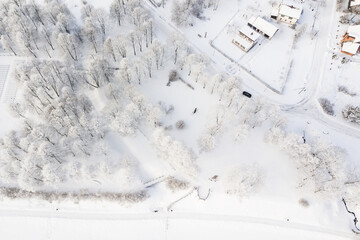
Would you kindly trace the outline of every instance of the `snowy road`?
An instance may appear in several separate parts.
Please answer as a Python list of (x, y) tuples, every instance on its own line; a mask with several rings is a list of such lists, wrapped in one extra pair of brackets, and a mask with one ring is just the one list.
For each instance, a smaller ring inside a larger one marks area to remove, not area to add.
[[(286, 239), (283, 237), (289, 237), (293, 239), (348, 239), (353, 236), (351, 232), (346, 232), (339, 230), (285, 221), (270, 219), (243, 216), (197, 213), (169, 213), (165, 212), (132, 214), (97, 212), (67, 211), (25, 210), (8, 210), (2, 209), (0, 212), (0, 224), (6, 223), (8, 229), (2, 229), (0, 233), (8, 239), (24, 239), (33, 236), (39, 236), (39, 233), (47, 233), (36, 239), (64, 239), (69, 236), (69, 231), (73, 236), (90, 237), (87, 239), (96, 239), (97, 234), (104, 234), (104, 229), (111, 232), (111, 236), (103, 236), (103, 239), (114, 239), (121, 235), (128, 237), (125, 239), (141, 239), (145, 236), (149, 239), (182, 239), (202, 234), (205, 229), (208, 239), (213, 239), (221, 233), (229, 236), (223, 239), (238, 239), (239, 236), (254, 236), (246, 239), (258, 239), (265, 236), (268, 239)], [(17, 227), (21, 224), (23, 231), (18, 232)], [(140, 234), (136, 229), (142, 229)], [(95, 229), (100, 229), (98, 233)], [(90, 228), (94, 225), (94, 229)]]

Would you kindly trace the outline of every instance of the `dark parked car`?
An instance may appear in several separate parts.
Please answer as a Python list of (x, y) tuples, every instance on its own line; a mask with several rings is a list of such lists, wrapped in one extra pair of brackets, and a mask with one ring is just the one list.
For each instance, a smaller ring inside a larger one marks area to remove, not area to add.
[(249, 98), (253, 97), (252, 96), (249, 92), (243, 91), (243, 95)]

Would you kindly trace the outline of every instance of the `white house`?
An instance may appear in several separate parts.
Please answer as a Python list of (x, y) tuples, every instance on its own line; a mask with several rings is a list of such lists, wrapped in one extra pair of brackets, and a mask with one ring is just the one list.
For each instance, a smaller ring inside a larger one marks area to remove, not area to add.
[(232, 42), (237, 46), (243, 50), (243, 51), (247, 52), (255, 45), (257, 41), (260, 36), (261, 35), (248, 26), (244, 26), (239, 30), (238, 35), (235, 36)]
[(256, 17), (252, 16), (249, 20), (248, 22), (248, 26), (249, 26), (256, 31), (264, 35), (266, 38), (271, 39), (279, 29), (273, 25), (262, 18), (260, 17)]
[(349, 8), (360, 6), (360, 0), (349, 0)]
[(352, 56), (358, 53), (360, 49), (360, 25), (352, 25), (354, 26), (349, 26), (347, 31), (343, 37), (342, 41), (341, 42), (341, 50), (342, 52), (351, 56)]
[(276, 8), (274, 8), (271, 14), (271, 18), (273, 18), (279, 21), (292, 25), (296, 24), (298, 20), (299, 20), (302, 13), (302, 8), (300, 7), (295, 7), (294, 5), (284, 4), (280, 4), (280, 6)]

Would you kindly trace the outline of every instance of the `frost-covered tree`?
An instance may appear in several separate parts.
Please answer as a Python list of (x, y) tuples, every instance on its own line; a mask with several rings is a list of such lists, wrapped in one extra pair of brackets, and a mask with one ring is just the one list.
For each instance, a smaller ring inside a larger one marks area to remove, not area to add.
[(9, 38), (9, 37), (5, 35), (1, 35), (0, 37), (0, 41), (3, 47), (8, 50), (16, 56), (18, 55), (17, 53), (16, 46), (12, 40), (10, 39)]
[(233, 132), (235, 142), (240, 142), (240, 143), (244, 141), (247, 137), (249, 133), (249, 126), (245, 124), (241, 124), (237, 126), (236, 126)]
[(216, 146), (216, 137), (223, 131), (223, 127), (226, 121), (229, 120), (229, 113), (223, 105), (217, 105), (209, 114), (209, 119), (210, 121), (208, 122), (205, 130), (201, 135), (198, 141), (198, 145), (200, 149), (201, 153), (203, 151), (209, 151), (213, 150)]
[(119, 35), (115, 37), (112, 43), (113, 43), (113, 46), (115, 53), (123, 58), (126, 58), (127, 56), (127, 47), (129, 43), (128, 38), (122, 35)]
[(204, 0), (204, 4), (203, 2), (205, 8), (212, 8), (214, 11), (218, 9), (219, 4), (220, 0)]
[(199, 0), (177, 0), (173, 2), (172, 11), (172, 20), (176, 25), (181, 26), (187, 26), (193, 24), (193, 19), (196, 18), (201, 18), (201, 17), (203, 10), (204, 4), (203, 6), (203, 1)]
[(360, 106), (354, 106), (348, 105), (350, 106), (347, 106), (343, 109), (342, 114), (345, 119), (351, 122), (353, 122), (359, 124), (360, 124)]
[(100, 56), (97, 55), (87, 63), (87, 72), (85, 80), (87, 84), (91, 86), (91, 87), (98, 88), (112, 81), (114, 76), (114, 70), (106, 59)]
[(123, 59), (122, 59), (120, 63), (118, 72), (117, 73), (118, 78), (121, 82), (125, 82), (125, 81), (129, 84), (131, 83), (132, 79), (132, 72), (127, 59), (125, 58)]
[(136, 77), (140, 86), (141, 82), (141, 80), (144, 70), (143, 72), (144, 66), (143, 62), (138, 59), (137, 59), (133, 62), (133, 66)]
[(174, 64), (176, 64), (178, 60), (178, 58), (186, 48), (187, 47), (185, 41), (185, 40), (182, 36), (175, 32), (171, 34), (169, 40), (170, 45), (173, 51)]
[(118, 132), (124, 136), (131, 135), (135, 134), (135, 133), (140, 122), (141, 116), (142, 118), (141, 111), (135, 103), (129, 103), (129, 104), (125, 106), (123, 110), (116, 112), (113, 113), (113, 117), (112, 122), (115, 128)]
[(136, 57), (137, 52), (136, 49), (136, 36), (135, 31), (131, 31), (128, 35), (128, 39), (131, 43), (132, 49), (133, 49), (133, 53)]
[(57, 43), (60, 47), (65, 55), (70, 57), (72, 60), (77, 61), (78, 59), (78, 44), (76, 39), (73, 35), (66, 33), (60, 33), (57, 37)]
[(221, 74), (217, 74), (212, 77), (211, 78), (209, 84), (207, 85), (208, 87), (208, 89), (211, 95), (212, 94), (219, 88), (221, 82), (224, 81), (225, 77)]
[(280, 146), (291, 158), (295, 162), (296, 166), (299, 171), (299, 187), (307, 188), (316, 193), (321, 193), (326, 196), (333, 195), (338, 196), (345, 181), (345, 169), (343, 153), (340, 149), (330, 144), (325, 142), (318, 137), (309, 143), (304, 143), (303, 138), (299, 135), (293, 133), (291, 134), (287, 134), (279, 127), (273, 127), (266, 135), (266, 141)]
[(111, 37), (108, 37), (104, 43), (104, 49), (105, 53), (107, 56), (111, 56), (111, 57), (116, 63), (117, 59), (114, 48), (113, 43), (113, 41)]
[(224, 173), (224, 178), (223, 183), (225, 190), (226, 194), (234, 195), (240, 199), (240, 200), (254, 192), (259, 188), (262, 180), (262, 175), (261, 171), (258, 167), (254, 166), (246, 166), (244, 167), (232, 167)]
[(358, 197), (360, 193), (360, 172), (358, 167), (352, 166), (347, 170), (346, 175), (346, 180), (343, 187), (343, 191), (342, 196), (346, 202), (349, 208), (356, 212), (358, 214), (356, 214), (357, 216), (360, 211), (360, 201)]
[(153, 133), (152, 142), (156, 150), (159, 157), (168, 162), (172, 169), (180, 174), (184, 177), (193, 180), (198, 174), (198, 168), (195, 162), (195, 156), (191, 149), (189, 149), (182, 144), (178, 141), (174, 140), (169, 136), (165, 134), (164, 130), (158, 127)]
[(287, 121), (286, 117), (282, 113), (279, 106), (274, 105), (270, 105), (267, 114), (270, 120), (274, 126), (275, 127), (286, 127), (287, 123)]
[(198, 141), (198, 145), (200, 150), (200, 152), (208, 152), (214, 150), (216, 146), (216, 140), (214, 135), (209, 132), (204, 132), (200, 137)]
[(98, 53), (99, 34), (99, 29), (92, 19), (88, 17), (84, 20), (85, 22), (83, 31), (86, 38), (93, 48), (95, 54)]
[(124, 18), (125, 12), (124, 14), (125, 8), (125, 6), (124, 1), (120, 0), (115, 0), (111, 3), (110, 8), (110, 17), (116, 20), (119, 26), (121, 26), (123, 18)]
[(159, 67), (163, 65), (163, 61), (165, 52), (165, 47), (158, 39), (154, 39), (154, 40), (150, 46), (152, 51), (154, 55), (154, 59), (157, 71), (158, 69), (159, 71)]
[(148, 73), (149, 78), (152, 78), (152, 73), (153, 65), (155, 61), (155, 55), (152, 51), (151, 49), (150, 49), (146, 51), (142, 56), (144, 62)]
[[(240, 91), (241, 83), (241, 79), (235, 76), (232, 76), (223, 81), (219, 84), (219, 101), (221, 101), (225, 98), (226, 99), (229, 95), (229, 93), (235, 89), (237, 89), (237, 91)], [(231, 95), (230, 96), (231, 98)]]

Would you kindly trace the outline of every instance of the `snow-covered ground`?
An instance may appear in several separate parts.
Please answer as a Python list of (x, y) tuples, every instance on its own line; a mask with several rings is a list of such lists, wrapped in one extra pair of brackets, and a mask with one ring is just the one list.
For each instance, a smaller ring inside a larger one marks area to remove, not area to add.
[[(120, 108), (133, 107), (119, 114), (124, 118), (112, 125), (132, 128), (132, 114), (144, 113), (123, 99), (124, 103), (118, 104), (116, 97), (125, 89), (129, 91), (130, 99), (145, 109), (150, 106), (158, 107), (163, 113), (157, 122), (151, 122), (152, 128), (140, 121), (135, 123), (135, 134), (124, 134), (108, 127), (98, 144), (106, 144), (106, 154), (82, 159), (71, 158), (75, 163), (72, 170), (87, 176), (49, 185), (39, 189), (52, 191), (57, 194), (72, 191), (84, 191), (85, 198), (48, 201), (24, 196), (14, 199), (4, 196), (0, 204), (0, 235), (5, 239), (199, 239), (348, 239), (353, 237), (353, 217), (347, 212), (335, 185), (333, 194), (315, 193), (313, 188), (303, 186), (303, 171), (310, 163), (300, 167), (295, 153), (287, 152), (293, 142), (300, 152), (307, 152), (313, 140), (320, 138), (335, 145), (344, 156), (342, 164), (352, 170), (358, 167), (360, 132), (350, 126), (326, 118), (316, 104), (317, 98), (324, 95), (343, 104), (349, 97), (334, 92), (335, 81), (339, 81), (359, 95), (350, 99), (355, 104), (360, 94), (352, 74), (360, 74), (356, 61), (341, 66), (333, 78), (333, 72), (327, 70), (330, 54), (328, 47), (329, 35), (335, 29), (331, 24), (336, 2), (305, 2), (303, 15), (296, 28), (292, 29), (285, 24), (272, 22), (281, 29), (271, 40), (262, 39), (247, 55), (232, 44), (228, 34), (230, 28), (244, 25), (251, 15), (269, 16), (272, 4), (258, 1), (222, 1), (216, 11), (206, 9), (202, 20), (196, 19), (193, 27), (176, 27), (171, 21), (172, 0), (166, 1), (165, 7), (155, 7), (150, 1), (142, 0), (143, 6), (153, 18), (156, 37), (168, 44), (163, 66), (157, 71), (154, 64), (150, 65), (153, 70), (151, 77), (144, 65), (138, 82), (133, 78), (131, 85), (122, 85), (126, 76), (122, 75), (113, 86), (126, 86), (121, 89), (87, 87), (75, 93), (85, 94), (93, 105), (93, 112), (104, 114), (114, 105)], [(7, 109), (14, 98), (22, 100), (26, 86), (16, 84), (12, 77), (0, 77), (0, 91), (3, 100), (0, 106), (0, 130), (1, 138), (11, 131), (19, 129), (23, 121), (11, 115)], [(181, 44), (191, 46), (181, 54), (201, 54), (206, 64), (202, 69), (195, 63), (174, 64), (172, 40), (167, 39), (175, 31), (186, 37)], [(135, 203), (112, 200), (86, 199), (87, 191), (99, 193), (130, 191), (134, 188), (146, 191), (146, 197)], [(278, 120), (283, 113), (288, 123), (283, 130), (297, 135), (287, 143), (275, 145), (264, 140), (270, 128), (274, 128), (271, 118)], [(5, 76), (9, 76), (15, 65), (20, 65), (16, 57), (0, 56), (0, 66), (7, 66)], [(82, 24), (81, 11), (82, 1), (66, 1), (78, 24)], [(187, 176), (181, 169), (193, 166), (181, 156), (190, 156), (195, 166), (196, 177)], [(173, 189), (169, 185), (169, 175), (184, 181), (186, 186)], [(89, 4), (107, 9), (112, 1), (88, 0)], [(206, 150), (200, 143), (204, 135), (211, 138), (209, 143), (211, 150)], [(170, 70), (176, 70), (180, 78), (169, 83)], [(25, 152), (22, 147), (29, 140), (24, 138), (24, 142), (15, 143), (13, 147)], [(136, 58), (129, 50), (128, 55), (131, 67), (136, 64)], [(160, 128), (166, 136), (157, 141), (153, 140)], [(241, 94), (242, 90), (249, 90), (254, 96), (250, 99)], [(214, 80), (223, 72), (227, 73), (219, 84)], [(113, 27), (108, 36), (118, 35), (118, 27)], [(307, 154), (313, 157), (322, 150), (316, 149)], [(276, 112), (270, 103), (287, 111)], [(336, 165), (322, 170), (331, 174)], [(116, 62), (112, 66), (123, 68), (125, 64)], [(171, 153), (161, 154), (161, 150), (168, 147)], [(40, 129), (35, 136), (47, 136)], [(132, 30), (126, 24), (120, 31)], [(138, 50), (138, 55), (146, 57), (142, 50)], [(217, 87), (215, 91), (210, 90), (212, 84)], [(129, 173), (127, 167), (137, 169)], [(280, 92), (272, 91), (266, 84)], [(229, 74), (242, 78), (230, 78)], [(222, 53), (233, 58), (233, 62)], [(29, 126), (26, 133), (33, 131)], [(133, 45), (134, 51), (140, 47)], [(31, 151), (39, 150), (35, 146)], [(326, 159), (334, 157), (325, 155)]]
[[(331, 229), (323, 228), (316, 228), (301, 224), (269, 222), (265, 219), (261, 219), (223, 215), (193, 214), (164, 214), (160, 213), (125, 215), (120, 215), (112, 214), (112, 216), (100, 214), (89, 214), (89, 213), (74, 217), (66, 213), (52, 212), (52, 217), (48, 217), (46, 214), (35, 217), (19, 217), (13, 211), (12, 217), (0, 218), (0, 223), (7, 226), (6, 230), (2, 231), (2, 236), (8, 239), (37, 239), (41, 240), (52, 239), (117, 239), (121, 237), (131, 240), (146, 239), (156, 240), (169, 239), (192, 239), (196, 238), (221, 239), (227, 239), (231, 240), (246, 236), (246, 239), (258, 239), (262, 238), (271, 239), (329, 239), (333, 240), (348, 239), (351, 235)], [(22, 231), (18, 230), (20, 224)]]

